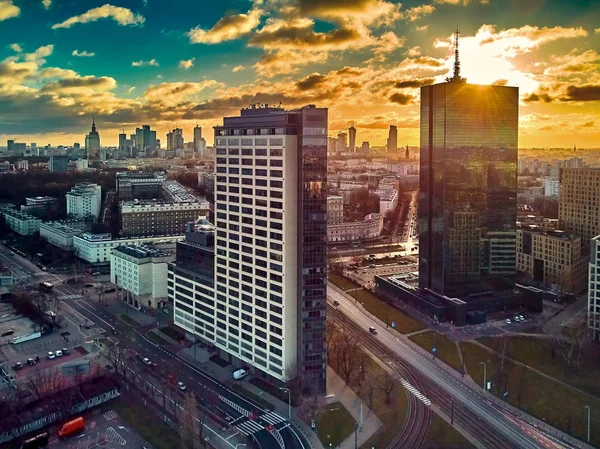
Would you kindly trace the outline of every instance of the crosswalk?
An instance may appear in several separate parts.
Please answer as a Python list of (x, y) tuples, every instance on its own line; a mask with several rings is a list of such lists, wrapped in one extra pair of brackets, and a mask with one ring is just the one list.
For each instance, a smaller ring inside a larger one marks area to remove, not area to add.
[(260, 416), (260, 420), (261, 419), (273, 425), (275, 425), (285, 421), (286, 419), (278, 414), (274, 412), (270, 412), (270, 413)]
[(427, 406), (431, 405), (431, 401), (416, 388), (410, 384), (407, 380), (401, 378), (401, 382), (404, 387), (412, 393)]
[(264, 426), (262, 426), (256, 422), (251, 420), (249, 420), (239, 424), (236, 426), (239, 431), (246, 436), (256, 433), (260, 431), (264, 430)]
[(58, 295), (58, 299), (61, 300), (71, 300), (83, 299), (84, 297), (80, 294), (67, 294), (59, 296)]
[(114, 410), (110, 410), (110, 411), (104, 413), (103, 415), (105, 419), (110, 421), (118, 416), (117, 414)]
[(106, 429), (107, 433), (107, 441), (112, 443), (116, 443), (120, 445), (126, 445), (126, 440), (112, 427), (110, 427)]

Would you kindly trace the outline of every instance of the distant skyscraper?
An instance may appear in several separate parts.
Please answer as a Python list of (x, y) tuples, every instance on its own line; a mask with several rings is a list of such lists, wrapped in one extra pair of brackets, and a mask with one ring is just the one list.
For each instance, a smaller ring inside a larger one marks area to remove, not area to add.
[(64, 172), (68, 171), (69, 156), (54, 156), (54, 155), (49, 158), (48, 167), (49, 171), (54, 172)]
[(167, 150), (172, 150), (183, 149), (184, 145), (183, 130), (179, 128), (174, 128), (171, 132), (167, 133)]
[(365, 154), (370, 152), (370, 143), (367, 141), (363, 142), (362, 141), (361, 152)]
[(352, 123), (352, 126), (348, 129), (349, 139), (349, 151), (351, 152), (355, 152), (356, 150), (356, 129)]
[[(421, 95), (419, 225), (419, 286), (445, 295), (463, 297), (471, 293), (498, 289), (514, 282), (516, 266), (516, 216), (519, 96), (517, 87), (470, 85), (461, 77), (457, 51), (454, 74), (447, 82), (421, 88)], [(493, 279), (509, 282), (486, 282)]]
[(135, 140), (136, 142), (136, 148), (139, 150), (146, 150), (150, 155), (157, 148), (156, 137), (156, 131), (152, 130), (149, 125), (142, 125), (142, 128), (136, 128)]
[(12, 154), (14, 146), (14, 140), (7, 140), (7, 150), (9, 154)]
[(337, 143), (337, 151), (340, 152), (345, 152), (347, 149), (347, 134), (345, 133), (339, 132), (337, 138), (338, 142)]
[(410, 153), (408, 143), (406, 146), (405, 155), (405, 159), (408, 160), (410, 159)]
[(123, 133), (120, 133), (118, 137), (119, 137), (119, 145), (118, 147), (120, 152), (122, 152), (126, 150), (126, 143), (127, 137), (123, 129)]
[(397, 127), (393, 125), (391, 125), (389, 131), (389, 136), (387, 140), (387, 150), (388, 152), (395, 151), (397, 148), (397, 142), (398, 138)]
[(96, 129), (95, 121), (93, 119), (91, 131), (85, 138), (85, 147), (87, 154), (88, 159), (98, 159), (100, 150), (100, 138), (99, 134)]
[(200, 151), (200, 142), (202, 138), (202, 128), (197, 125), (196, 125), (193, 130), (193, 145), (195, 153)]

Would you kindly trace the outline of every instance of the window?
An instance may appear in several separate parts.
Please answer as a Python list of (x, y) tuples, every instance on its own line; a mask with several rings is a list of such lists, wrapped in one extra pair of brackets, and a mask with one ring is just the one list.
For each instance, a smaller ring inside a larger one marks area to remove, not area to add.
[(283, 161), (281, 160), (276, 159), (274, 160), (270, 160), (270, 166), (273, 167), (283, 167)]
[[(279, 157), (283, 156), (283, 150), (281, 149), (270, 149), (270, 156), (275, 157), (273, 156)], [(275, 141), (280, 141), (283, 139), (271, 139), (271, 145), (280, 145), (283, 143), (272, 143)]]
[[(265, 149), (256, 149), (255, 151), (255, 155), (258, 156), (267, 156), (267, 150)], [(257, 139), (256, 142), (257, 145), (259, 145), (259, 141), (262, 141), (263, 139)], [(266, 139), (264, 139), (265, 142), (264, 144), (266, 145)]]

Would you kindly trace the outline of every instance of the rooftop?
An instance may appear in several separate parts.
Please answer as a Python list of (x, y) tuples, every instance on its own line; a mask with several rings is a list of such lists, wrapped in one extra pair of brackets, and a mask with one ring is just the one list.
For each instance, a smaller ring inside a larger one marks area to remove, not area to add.
[(121, 245), (113, 250), (140, 259), (154, 257), (163, 257), (170, 256), (171, 254), (154, 247), (145, 245)]
[(25, 220), (37, 220), (41, 221), (41, 219), (32, 215), (19, 211), (15, 209), (6, 208), (2, 210), (3, 215), (8, 215), (18, 219)]

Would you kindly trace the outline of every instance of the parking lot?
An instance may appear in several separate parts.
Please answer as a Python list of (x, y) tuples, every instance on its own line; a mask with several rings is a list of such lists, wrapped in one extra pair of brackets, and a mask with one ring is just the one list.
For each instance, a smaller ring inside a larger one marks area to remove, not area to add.
[(358, 267), (357, 269), (344, 271), (343, 275), (362, 285), (369, 287), (374, 281), (375, 275), (384, 276), (399, 274), (410, 273), (418, 271), (418, 265), (413, 263), (407, 263), (377, 264), (372, 262), (368, 265), (363, 267)]

